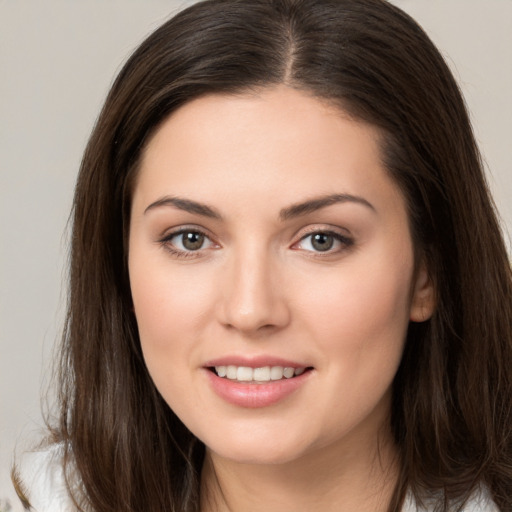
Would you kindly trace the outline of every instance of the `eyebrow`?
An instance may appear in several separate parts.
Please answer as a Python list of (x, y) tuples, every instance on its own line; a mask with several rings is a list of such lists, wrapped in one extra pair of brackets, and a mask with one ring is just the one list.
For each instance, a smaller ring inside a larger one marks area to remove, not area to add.
[(219, 220), (223, 217), (213, 208), (207, 205), (192, 200), (168, 196), (166, 196), (152, 203), (144, 210), (144, 214), (153, 209), (164, 206), (171, 206), (184, 211)]
[(348, 202), (353, 203), (360, 204), (368, 208), (374, 212), (376, 212), (375, 207), (365, 199), (361, 197), (348, 194), (333, 194), (315, 198), (296, 204), (290, 206), (281, 210), (279, 216), (281, 220), (286, 220), (308, 214), (318, 210), (335, 204)]
[[(330, 195), (315, 198), (299, 203), (292, 205), (281, 210), (279, 216), (280, 220), (286, 220), (308, 214), (318, 210), (335, 204), (350, 202), (363, 205), (376, 213), (376, 210), (372, 204), (365, 199), (361, 197), (348, 194), (332, 194)], [(144, 214), (153, 209), (164, 206), (170, 206), (191, 213), (219, 220), (223, 218), (216, 209), (205, 204), (188, 199), (166, 196), (152, 203), (144, 210)]]

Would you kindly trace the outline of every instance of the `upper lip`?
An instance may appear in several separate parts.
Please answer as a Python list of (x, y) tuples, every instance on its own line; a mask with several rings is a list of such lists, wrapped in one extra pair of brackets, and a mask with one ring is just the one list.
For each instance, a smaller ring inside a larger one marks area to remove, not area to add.
[(254, 368), (260, 368), (268, 366), (273, 367), (277, 366), (293, 368), (306, 368), (312, 365), (268, 355), (261, 355), (248, 357), (248, 356), (233, 355), (231, 356), (225, 356), (210, 360), (205, 363), (203, 366), (209, 368), (217, 366), (229, 366), (229, 365)]

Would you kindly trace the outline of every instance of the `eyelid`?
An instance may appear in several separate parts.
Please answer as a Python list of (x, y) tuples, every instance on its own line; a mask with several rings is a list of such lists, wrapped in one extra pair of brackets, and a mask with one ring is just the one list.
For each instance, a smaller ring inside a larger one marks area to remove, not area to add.
[(353, 238), (352, 233), (348, 229), (343, 227), (319, 223), (321, 224), (316, 224), (310, 225), (297, 231), (294, 237), (295, 238), (301, 239), (306, 236), (316, 233), (330, 233), (338, 235), (342, 237), (349, 238)]
[(343, 227), (326, 224), (311, 224), (307, 226), (298, 230), (293, 237), (297, 241), (293, 243), (295, 244), (308, 236), (313, 234), (320, 233), (331, 234), (342, 239), (354, 241), (354, 236), (348, 229)]
[(202, 234), (212, 240), (214, 239), (213, 234), (207, 229), (199, 225), (191, 224), (181, 224), (173, 227), (168, 227), (164, 230), (162, 230), (161, 234), (158, 236), (159, 240), (165, 240), (184, 232), (197, 232)]

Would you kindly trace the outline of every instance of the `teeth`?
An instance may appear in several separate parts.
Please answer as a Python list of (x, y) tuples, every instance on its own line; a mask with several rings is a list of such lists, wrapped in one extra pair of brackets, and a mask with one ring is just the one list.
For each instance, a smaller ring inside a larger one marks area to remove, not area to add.
[(278, 367), (271, 367), (270, 372), (270, 380), (279, 380), (283, 378), (283, 367), (282, 367), (276, 366)]
[(230, 366), (216, 366), (215, 371), (219, 377), (226, 377), (231, 380), (236, 380), (242, 382), (267, 382), (280, 380), (284, 378), (288, 379), (303, 374), (307, 368), (303, 367), (298, 368), (277, 366), (269, 367), (269, 366), (257, 368), (229, 365)]
[(294, 368), (284, 368), (283, 370), (283, 374), (286, 378), (290, 378), (294, 376)]
[(230, 379), (235, 380), (237, 377), (237, 367), (235, 366), (231, 366), (231, 365), (227, 367), (227, 371), (226, 375), (228, 379)]
[(253, 379), (253, 369), (249, 367), (238, 367), (236, 377), (238, 381), (252, 381)]
[(253, 380), (261, 382), (269, 381), (270, 379), (270, 368), (271, 367), (268, 366), (260, 368), (255, 368), (253, 372)]

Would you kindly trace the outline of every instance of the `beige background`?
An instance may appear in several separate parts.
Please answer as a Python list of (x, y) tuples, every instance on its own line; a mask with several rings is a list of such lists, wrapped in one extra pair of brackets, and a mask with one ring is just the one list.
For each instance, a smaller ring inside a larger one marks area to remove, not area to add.
[[(14, 446), (22, 447), (37, 437), (42, 425), (40, 410), (40, 390), (44, 385), (52, 347), (61, 327), (65, 298), (62, 284), (66, 259), (66, 224), (72, 197), (73, 185), (83, 149), (109, 85), (121, 64), (141, 40), (186, 1), (152, 0), (0, 0), (0, 338), (0, 498), (13, 497), (7, 476)], [(459, 80), (471, 112), (478, 139), (489, 169), (489, 177), (505, 226), (512, 227), (512, 175), (510, 161), (512, 149), (512, 0), (394, 0), (424, 26), (447, 59)]]

